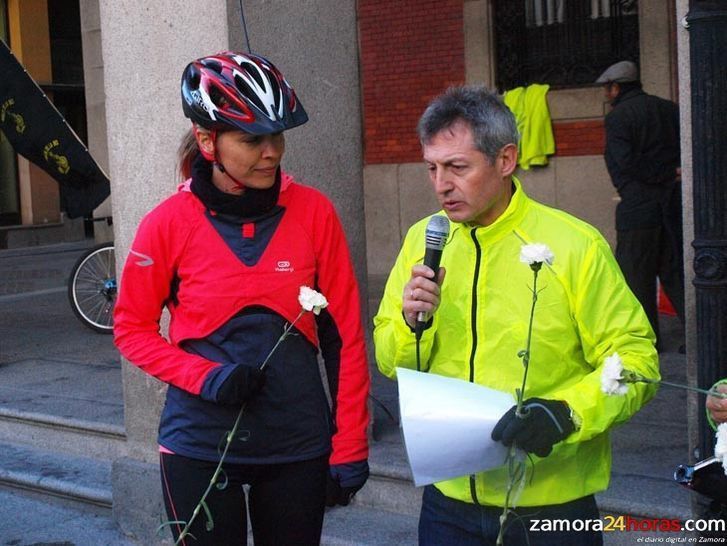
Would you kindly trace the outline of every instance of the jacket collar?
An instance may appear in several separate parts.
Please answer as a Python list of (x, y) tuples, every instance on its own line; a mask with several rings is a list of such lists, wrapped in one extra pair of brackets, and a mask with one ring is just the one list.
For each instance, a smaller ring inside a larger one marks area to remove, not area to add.
[(466, 231), (476, 230), (478, 237), (484, 237), (490, 240), (498, 239), (510, 233), (520, 224), (528, 209), (531, 201), (524, 191), (521, 183), (518, 178), (512, 176), (513, 192), (510, 202), (504, 212), (491, 224), (487, 226), (483, 226), (474, 223), (456, 224), (453, 231), (455, 232), (462, 228)]
[(612, 105), (614, 108), (618, 104), (638, 96), (645, 94), (642, 88), (634, 88), (620, 94), (613, 100)]

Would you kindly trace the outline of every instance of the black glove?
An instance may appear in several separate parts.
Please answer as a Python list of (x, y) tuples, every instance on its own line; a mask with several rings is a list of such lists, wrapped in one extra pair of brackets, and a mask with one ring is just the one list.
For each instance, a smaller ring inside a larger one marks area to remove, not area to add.
[(570, 410), (566, 402), (536, 398), (531, 398), (523, 402), (523, 410), (527, 415), (523, 417), (516, 417), (516, 406), (511, 407), (496, 424), (491, 435), (492, 440), (501, 442), (507, 446), (514, 444), (525, 451), (533, 453), (540, 457), (545, 457), (551, 453), (553, 445), (568, 437), (576, 429), (570, 417)]
[(367, 460), (357, 462), (330, 466), (327, 482), (326, 491), (326, 506), (333, 506), (337, 505), (347, 506), (356, 493), (363, 487), (369, 475), (369, 469)]
[(235, 368), (219, 387), (216, 398), (217, 402), (224, 404), (239, 405), (246, 402), (262, 388), (265, 382), (265, 371), (255, 367), (237, 364)]

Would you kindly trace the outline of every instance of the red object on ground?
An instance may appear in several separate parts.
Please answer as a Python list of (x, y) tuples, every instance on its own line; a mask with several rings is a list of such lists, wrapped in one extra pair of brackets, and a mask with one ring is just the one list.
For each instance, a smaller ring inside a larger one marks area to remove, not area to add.
[(657, 303), (659, 313), (671, 316), (676, 316), (677, 314), (674, 308), (663, 289), (660, 283), (658, 286)]

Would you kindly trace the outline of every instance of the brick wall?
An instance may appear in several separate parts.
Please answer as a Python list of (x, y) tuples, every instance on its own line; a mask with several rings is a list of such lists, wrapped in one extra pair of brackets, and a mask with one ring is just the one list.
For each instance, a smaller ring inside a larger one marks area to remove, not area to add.
[(603, 154), (605, 147), (605, 137), (604, 122), (601, 118), (600, 120), (590, 120), (567, 122), (553, 122), (553, 130), (557, 156), (570, 156), (599, 155)]
[(366, 164), (417, 162), (421, 160), (421, 152), (416, 132), (416, 124), (427, 103), (449, 85), (463, 83), (465, 79), (463, 20), (463, 0), (359, 0), (359, 26), (364, 124), (364, 160)]

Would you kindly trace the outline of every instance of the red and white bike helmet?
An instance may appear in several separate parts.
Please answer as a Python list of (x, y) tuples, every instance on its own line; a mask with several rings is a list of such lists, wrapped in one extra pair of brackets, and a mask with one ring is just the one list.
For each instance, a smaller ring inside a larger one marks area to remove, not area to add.
[(274, 65), (262, 56), (226, 51), (198, 59), (187, 65), (182, 76), (181, 91), (184, 114), (196, 124), (213, 131), (238, 130), (257, 135), (276, 133), (301, 125), (309, 119), (292, 88)]

